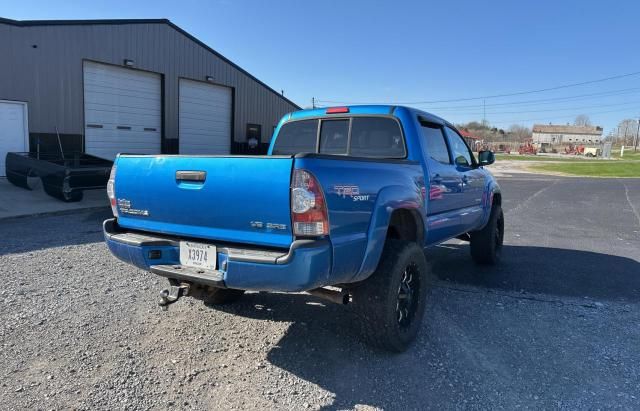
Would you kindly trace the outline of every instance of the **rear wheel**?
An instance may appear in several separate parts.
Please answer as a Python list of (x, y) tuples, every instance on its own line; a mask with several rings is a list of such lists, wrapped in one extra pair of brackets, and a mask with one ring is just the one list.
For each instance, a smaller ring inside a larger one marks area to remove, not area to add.
[(503, 244), (504, 232), (504, 216), (500, 205), (495, 204), (492, 208), (489, 220), (485, 227), (480, 230), (476, 231), (470, 233), (470, 247), (471, 255), (474, 261), (479, 264), (492, 265), (498, 263), (500, 259)]
[(377, 269), (369, 278), (351, 289), (354, 308), (362, 320), (361, 324), (364, 337), (369, 344), (388, 351), (399, 352), (406, 350), (415, 338), (420, 328), (424, 314), (428, 289), (429, 272), (427, 263), (422, 249), (414, 243), (388, 239)]

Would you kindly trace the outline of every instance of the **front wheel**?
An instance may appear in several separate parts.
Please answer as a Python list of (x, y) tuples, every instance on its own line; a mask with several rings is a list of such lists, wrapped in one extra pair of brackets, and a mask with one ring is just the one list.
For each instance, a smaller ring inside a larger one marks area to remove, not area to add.
[(504, 216), (500, 205), (495, 204), (492, 208), (489, 220), (485, 227), (480, 230), (476, 231), (470, 233), (470, 247), (471, 255), (474, 261), (479, 264), (489, 265), (493, 265), (498, 263), (500, 259), (502, 250), (504, 234)]
[(399, 352), (406, 350), (415, 338), (420, 328), (424, 314), (428, 290), (429, 270), (423, 251), (417, 244), (411, 242), (387, 239), (377, 270), (369, 278), (351, 289), (354, 308), (362, 320), (361, 325), (365, 340), (371, 345), (388, 351)]

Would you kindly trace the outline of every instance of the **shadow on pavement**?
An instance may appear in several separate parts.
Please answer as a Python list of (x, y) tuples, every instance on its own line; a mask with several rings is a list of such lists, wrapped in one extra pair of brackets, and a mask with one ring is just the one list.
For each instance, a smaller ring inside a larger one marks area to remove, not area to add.
[(396, 367), (410, 367), (413, 361), (411, 352), (399, 355), (393, 355), (373, 350), (362, 343), (359, 336), (356, 318), (348, 307), (327, 303), (312, 296), (302, 294), (252, 293), (245, 295), (241, 303), (230, 306), (224, 306), (216, 308), (233, 314), (262, 320), (292, 322), (285, 333), (267, 355), (268, 361), (275, 366), (289, 372), (302, 379), (318, 385), (323, 389), (331, 393), (334, 399), (328, 399), (328, 409), (350, 409), (359, 404), (387, 407), (389, 396), (382, 391), (376, 392), (377, 379), (386, 379), (388, 375), (370, 375), (372, 357), (376, 363)]
[[(357, 320), (348, 307), (334, 305), (304, 294), (249, 293), (239, 304), (217, 308), (233, 314), (263, 320), (292, 323), (286, 333), (268, 355), (268, 359), (272, 364), (322, 388), (330, 393), (327, 409), (354, 408), (358, 403), (386, 409), (419, 409), (430, 408), (459, 395), (458, 387), (449, 382), (460, 378), (460, 370), (443, 368), (443, 363), (458, 361), (450, 358), (450, 346), (445, 336), (451, 331), (438, 328), (428, 319), (440, 310), (456, 309), (453, 307), (434, 307), (433, 304), (446, 304), (447, 299), (441, 296), (427, 306), (426, 321), (417, 343), (408, 352), (401, 354), (390, 354), (371, 349), (362, 343), (359, 336)], [(427, 253), (439, 282), (470, 285), (486, 288), (532, 293), (546, 293), (561, 296), (574, 296), (613, 300), (622, 299), (638, 301), (640, 286), (640, 263), (631, 259), (589, 252), (535, 247), (505, 246), (503, 263), (497, 267), (480, 267), (473, 264), (468, 256), (468, 246), (446, 246), (450, 248), (431, 250)], [(455, 329), (462, 330), (460, 324), (450, 324)]]
[(634, 259), (592, 252), (554, 248), (523, 246), (504, 246), (502, 262), (496, 267), (479, 266), (473, 263), (469, 257), (469, 245), (451, 245), (447, 244), (427, 251), (427, 259), (432, 262), (432, 270), (439, 279), (447, 282), (510, 291), (547, 294), (557, 296), (584, 297), (599, 300), (624, 300), (632, 302), (640, 302), (640, 263)]
[(88, 210), (73, 210), (51, 215), (42, 215), (18, 217), (0, 220), (0, 256), (15, 253), (24, 253), (58, 247), (103, 242), (102, 223), (105, 219), (112, 217), (111, 210), (107, 207)]

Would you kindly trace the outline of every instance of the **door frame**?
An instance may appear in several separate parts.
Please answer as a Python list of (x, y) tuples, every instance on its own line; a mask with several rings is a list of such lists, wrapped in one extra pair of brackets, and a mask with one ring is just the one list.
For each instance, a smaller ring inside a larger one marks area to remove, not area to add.
[(23, 138), (24, 148), (25, 152), (30, 150), (29, 143), (29, 132), (28, 109), (28, 102), (23, 101), (13, 100), (0, 99), (0, 103), (18, 104), (22, 105), (23, 109), (24, 127), (24, 134)]

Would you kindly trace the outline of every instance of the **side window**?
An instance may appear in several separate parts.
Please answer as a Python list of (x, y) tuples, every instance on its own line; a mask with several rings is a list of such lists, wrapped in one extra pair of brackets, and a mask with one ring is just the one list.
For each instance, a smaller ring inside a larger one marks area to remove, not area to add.
[(320, 139), (320, 147), (319, 152), (323, 154), (347, 154), (347, 149), (349, 126), (349, 119), (343, 120), (323, 120), (321, 124)]
[(446, 130), (449, 140), (453, 159), (455, 165), (471, 166), (473, 163), (470, 150), (469, 149), (460, 135), (456, 131), (451, 128), (447, 126)]
[(385, 158), (389, 159), (406, 157), (406, 152), (403, 137), (398, 122), (390, 118), (378, 117), (353, 117), (352, 122), (351, 138), (350, 155), (356, 157)]
[(316, 118), (311, 120), (303, 120), (287, 123), (282, 126), (277, 136), (273, 150), (273, 155), (292, 155), (300, 153), (316, 153), (316, 145), (318, 121)]
[(424, 152), (425, 158), (430, 158), (443, 164), (451, 164), (450, 158), (445, 138), (441, 127), (434, 125), (428, 125), (424, 124), (421, 126), (424, 141), (425, 153)]

